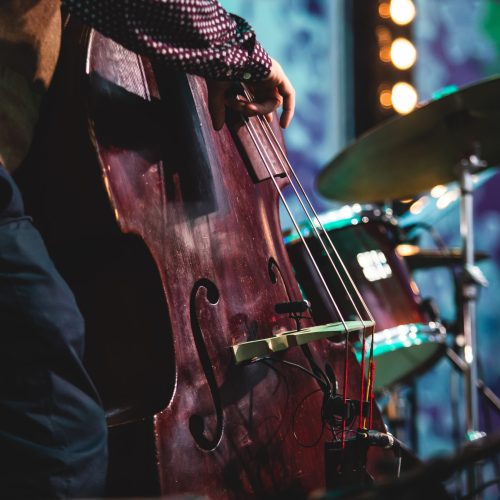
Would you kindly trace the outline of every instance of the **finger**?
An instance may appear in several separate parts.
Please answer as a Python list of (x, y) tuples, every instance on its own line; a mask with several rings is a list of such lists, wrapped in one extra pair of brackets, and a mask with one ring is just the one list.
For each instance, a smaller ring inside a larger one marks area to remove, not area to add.
[(295, 109), (295, 91), (293, 87), (287, 78), (278, 88), (278, 90), (283, 99), (283, 108), (282, 113), (280, 119), (280, 124), (282, 128), (287, 128), (291, 121), (293, 117)]
[(218, 131), (223, 128), (225, 121), (225, 110), (226, 106), (225, 99), (225, 93), (231, 84), (228, 82), (214, 82), (207, 85), (208, 91), (208, 105), (214, 129)]
[(281, 104), (281, 98), (274, 97), (268, 98), (263, 98), (260, 100), (254, 101), (251, 103), (246, 104), (245, 109), (252, 113), (260, 115), (266, 115), (276, 110)]
[(235, 96), (237, 97), (230, 98), (226, 97), (225, 101), (225, 105), (235, 111), (241, 113), (246, 109), (246, 105), (248, 104), (248, 101), (240, 96)]
[(272, 123), (273, 119), (273, 113), (270, 113), (265, 115), (265, 118), (268, 123)]

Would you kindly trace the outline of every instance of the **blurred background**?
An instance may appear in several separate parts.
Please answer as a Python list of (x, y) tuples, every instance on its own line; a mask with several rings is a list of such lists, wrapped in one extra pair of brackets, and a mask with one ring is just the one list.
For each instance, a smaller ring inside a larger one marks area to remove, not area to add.
[[(343, 206), (321, 197), (315, 187), (316, 176), (345, 146), (374, 126), (395, 115), (408, 113), (419, 103), (453, 92), (457, 88), (500, 73), (500, 2), (495, 0), (274, 0), (221, 0), (225, 8), (245, 18), (253, 25), (262, 44), (282, 65), (297, 90), (297, 106), (295, 119), (286, 134), (289, 157), (317, 208), (322, 213), (339, 209)], [(500, 176), (492, 168), (476, 184), (474, 205), (475, 209), (476, 248), (491, 256), (478, 264), (489, 281), (489, 287), (481, 289), (478, 305), (478, 346), (480, 361), (480, 375), (496, 393), (500, 394), (500, 209)], [(420, 456), (426, 458), (452, 451), (463, 438), (453, 417), (453, 411), (463, 419), (461, 380), (444, 356), (434, 366), (419, 377), (413, 387), (405, 388), (415, 400), (416, 424), (409, 434)], [(395, 205), (401, 226), (422, 222), (432, 224), (446, 245), (460, 247), (458, 187), (448, 185)], [(434, 299), (444, 323), (452, 325), (456, 317), (453, 273), (445, 266), (416, 270), (414, 276), (422, 297)], [(490, 432), (500, 427), (500, 419), (481, 398), (481, 430)], [(417, 235), (419, 246), (435, 249), (435, 242), (425, 231)], [(400, 411), (403, 416), (409, 413), (403, 396)], [(452, 409), (452, 394), (458, 395), (458, 408)], [(283, 216), (284, 229), (289, 228), (290, 222)], [(385, 405), (391, 394), (386, 394), (380, 401)]]

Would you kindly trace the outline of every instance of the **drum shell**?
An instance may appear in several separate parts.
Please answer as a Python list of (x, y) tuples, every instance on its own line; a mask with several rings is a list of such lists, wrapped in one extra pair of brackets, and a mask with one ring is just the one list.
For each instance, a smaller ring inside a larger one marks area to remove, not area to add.
[[(396, 251), (396, 247), (400, 242), (399, 229), (394, 219), (379, 217), (370, 218), (365, 216), (348, 221), (327, 232), (376, 322), (376, 332), (404, 324), (417, 323), (427, 323), (429, 319), (420, 307), (421, 299), (417, 288), (410, 275), (403, 258)], [(298, 280), (305, 296), (312, 304), (312, 316), (318, 324), (339, 320), (339, 310), (345, 319), (350, 319), (357, 314), (347, 294), (318, 239), (312, 235), (305, 239), (314, 257), (326, 283), (332, 292), (337, 308), (331, 301), (302, 241), (298, 238), (286, 245)], [(386, 260), (390, 275), (385, 277), (372, 276), (372, 281), (365, 275), (370, 271), (362, 267), (359, 261), (360, 256), (366, 255), (375, 251), (377, 256)], [(356, 296), (348, 282), (347, 287), (352, 296)], [(338, 270), (342, 270), (334, 256), (332, 256)], [(367, 320), (366, 314), (358, 304), (358, 309)]]
[[(446, 346), (444, 328), (430, 317), (421, 306), (421, 297), (403, 258), (396, 249), (401, 240), (399, 228), (395, 219), (373, 211), (353, 216), (348, 219), (326, 224), (328, 235), (345, 265), (375, 321), (375, 334), (369, 337), (366, 347), (368, 353), (373, 340), (375, 358), (377, 365), (374, 387), (377, 391), (408, 380), (427, 369), (443, 355)], [(340, 320), (339, 311), (344, 320), (356, 319), (360, 313), (365, 320), (369, 318), (349, 281), (343, 274), (348, 291), (355, 300), (357, 311), (320, 243), (314, 236), (308, 236), (305, 240), (334, 299), (333, 303), (307, 251), (305, 244), (297, 237), (288, 237), (284, 240), (293, 240), (286, 245), (304, 296), (311, 302), (313, 319), (320, 324)], [(358, 359), (362, 358), (360, 342), (355, 342)], [(332, 257), (337, 269), (342, 272), (338, 260)]]

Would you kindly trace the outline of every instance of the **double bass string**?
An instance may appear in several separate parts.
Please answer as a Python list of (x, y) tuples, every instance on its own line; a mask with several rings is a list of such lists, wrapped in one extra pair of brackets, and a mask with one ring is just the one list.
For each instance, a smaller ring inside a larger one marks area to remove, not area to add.
[(265, 166), (285, 208), (290, 217), (295, 228), (300, 238), (315, 269), (336, 312), (339, 316), (340, 321), (342, 324), (345, 332), (348, 333), (348, 328), (337, 304), (330, 291), (315, 259), (303, 235), (290, 207), (289, 206), (285, 198), (274, 177), (274, 175), (271, 169), (267, 163), (265, 157), (267, 154), (263, 153), (258, 143), (259, 139), (256, 135), (254, 135), (255, 130), (252, 131), (253, 125), (251, 124), (252, 130), (245, 120), (245, 125), (254, 144)]
[[(245, 120), (245, 124), (251, 138), (270, 176), (277, 191), (285, 206), (299, 235), (303, 242), (311, 260), (317, 271), (323, 284), (335, 307), (343, 324), (346, 335), (348, 332), (345, 322), (341, 313), (327, 286), (325, 281), (310, 250), (301, 233), (299, 226), (296, 221), (291, 210), (288, 205), (275, 179), (271, 169), (266, 161), (266, 155), (268, 162), (270, 159), (266, 150), (265, 154), (259, 145), (259, 140), (256, 134), (253, 125), (250, 120)], [(344, 400), (346, 400), (346, 396), (348, 368), (348, 361), (347, 357), (345, 362), (344, 393)], [(343, 419), (342, 442), (342, 447), (344, 447), (345, 439), (345, 419)], [(269, 138), (266, 133), (266, 137)]]
[[(293, 168), (289, 162), (283, 150), (272, 129), (267, 122), (262, 117), (258, 117), (271, 144), (276, 155), (283, 166), (283, 159), (288, 166), (303, 195), (306, 199), (323, 234), (326, 237), (329, 244), (356, 294), (359, 301), (372, 322), (374, 323), (374, 319), (338, 252), (329, 235), (322, 223), (314, 207)], [(368, 383), (366, 395), (364, 393), (364, 381), (366, 350), (366, 326), (362, 317), (355, 303), (341, 278), (339, 278), (356, 312), (360, 318), (363, 324), (362, 351), (361, 371), (363, 375), (361, 383), (360, 398), (360, 422), (363, 422), (362, 426), (366, 427), (366, 418), (363, 420), (363, 400), (369, 401), (373, 386), (373, 341), (371, 345), (369, 364)], [(336, 270), (335, 265), (321, 238), (316, 229), (311, 217), (308, 217), (316, 236), (320, 241), (332, 267)], [(300, 201), (300, 198), (290, 178), (289, 179)], [(373, 403), (371, 400), (370, 405), (370, 415), (371, 417)], [(275, 144), (281, 155), (278, 155)], [(251, 97), (247, 91), (247, 98)], [(374, 331), (374, 327), (372, 327), (372, 335)], [(305, 206), (304, 211), (306, 212)]]
[[(366, 356), (366, 332), (367, 328), (365, 321), (338, 270), (317, 229), (315, 224), (307, 210), (298, 191), (288, 173), (286, 166), (289, 168), (299, 188), (306, 200), (322, 233), (326, 237), (330, 247), (333, 251), (358, 299), (369, 318), (374, 323), (374, 319), (369, 310), (344, 263), (341, 258), (328, 233), (325, 229), (316, 211), (293, 168), (287, 158), (271, 127), (263, 117), (258, 117), (261, 126), (277, 158), (280, 162), (301, 205), (316, 236), (319, 240), (335, 272), (348, 296), (351, 303), (363, 326), (362, 357), (361, 369), (363, 375), (361, 384), (360, 411), (359, 423), (367, 421), (363, 417), (363, 400), (368, 401), (371, 393), (370, 386), (373, 387), (373, 382), (367, 385), (367, 391), (365, 397), (364, 390), (365, 356)], [(347, 380), (348, 372), (348, 352), (346, 352), (345, 371), (345, 380)], [(253, 98), (246, 88), (244, 93), (249, 101)], [(346, 392), (347, 382), (344, 382), (344, 401), (347, 397)], [(368, 381), (373, 378), (371, 374), (373, 370), (369, 369)], [(373, 344), (370, 356), (370, 365), (373, 361), (372, 353), (373, 351)], [(298, 230), (301, 240), (302, 236)]]
[[(372, 316), (339, 255), (337, 250), (322, 223), (316, 211), (293, 168), (287, 158), (273, 131), (265, 119), (258, 117), (259, 121), (268, 141), (288, 178), (297, 198), (299, 201), (312, 229), (320, 243), (330, 263), (341, 283), (357, 315), (360, 319), (363, 325), (362, 332), (362, 354), (361, 371), (363, 375), (361, 383), (360, 396), (360, 405), (359, 410), (360, 414), (359, 421), (363, 422), (364, 379), (365, 367), (366, 332), (367, 328), (365, 321), (358, 308), (338, 270), (321, 236), (318, 232), (316, 225), (318, 225), (326, 238), (337, 259), (341, 263), (344, 272), (347, 276), (356, 292), (361, 303), (370, 319), (374, 321)], [(348, 370), (348, 346), (346, 345), (344, 372), (344, 404), (347, 400)], [(301, 198), (301, 197), (287, 171), (288, 167), (314, 215), (314, 220), (309, 213)], [(251, 99), (250, 93), (246, 92), (247, 99)]]
[[(329, 260), (331, 265), (335, 268), (335, 265), (320, 236), (317, 231), (316, 226), (303, 203), (289, 175), (285, 165), (289, 168), (301, 192), (314, 215), (316, 222), (329, 244), (341, 266), (350, 284), (363, 308), (371, 321), (374, 322), (374, 319), (352, 278), (340, 256), (328, 233), (324, 227), (319, 216), (316, 211), (296, 173), (285, 154), (271, 127), (264, 118), (258, 116), (259, 121), (274, 152), (290, 182), (316, 236), (320, 240)], [(339, 276), (346, 292), (358, 316), (363, 324), (364, 328), (366, 328), (363, 318), (349, 291), (342, 280)], [(250, 100), (252, 97), (249, 92), (245, 89), (246, 98)]]
[[(336, 302), (331, 293), (324, 277), (320, 270), (318, 265), (303, 235), (290, 207), (289, 206), (276, 180), (269, 164), (270, 158), (263, 151), (259, 144), (260, 139), (258, 137), (250, 119), (243, 117), (246, 128), (252, 140), (280, 198), (287, 211), (308, 255), (333, 306), (338, 315), (343, 327), (345, 335), (348, 340), (348, 328), (344, 318)], [(344, 377), (344, 403), (347, 398), (347, 379)], [(345, 438), (344, 434), (345, 430), (345, 419), (343, 419), (342, 448), (344, 446)], [(348, 374), (348, 362), (346, 353), (346, 361), (344, 367), (344, 372)]]

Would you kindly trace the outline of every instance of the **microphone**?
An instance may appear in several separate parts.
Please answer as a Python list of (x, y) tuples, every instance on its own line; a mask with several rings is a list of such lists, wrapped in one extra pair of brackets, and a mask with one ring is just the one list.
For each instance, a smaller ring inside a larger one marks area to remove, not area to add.
[(378, 431), (372, 430), (366, 431), (362, 429), (359, 433), (360, 437), (368, 440), (369, 446), (375, 446), (380, 447), (386, 449), (393, 449), (395, 450), (400, 448), (400, 443), (398, 439), (394, 437), (391, 433), (383, 433)]

